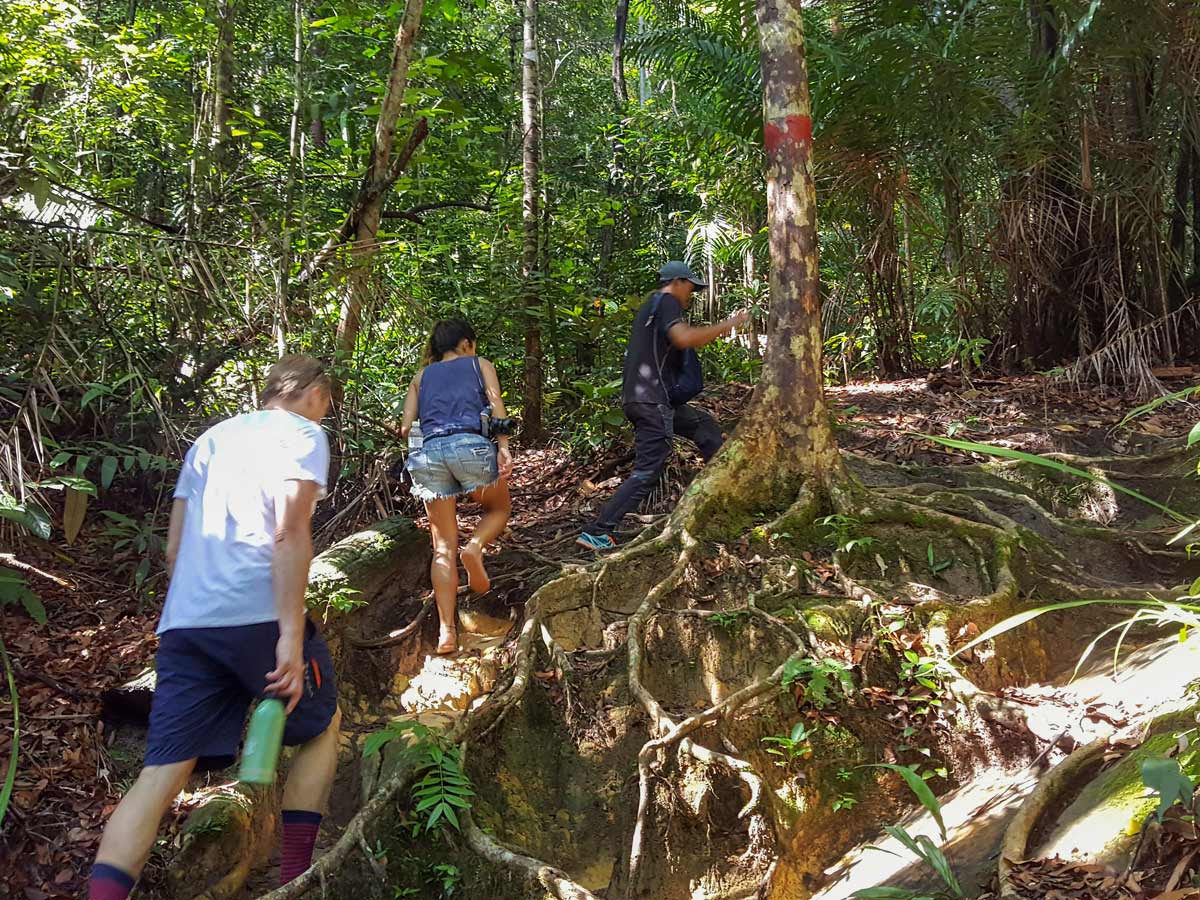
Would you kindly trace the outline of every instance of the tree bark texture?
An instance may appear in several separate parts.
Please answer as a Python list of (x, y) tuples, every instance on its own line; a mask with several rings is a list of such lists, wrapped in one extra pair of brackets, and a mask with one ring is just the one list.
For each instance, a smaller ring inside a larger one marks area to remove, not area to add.
[(1200, 276), (1200, 149), (1197, 145), (1197, 128), (1189, 124), (1191, 131), (1191, 154), (1192, 220), (1193, 248), (1192, 277)]
[(540, 285), (541, 279), (539, 245), (540, 215), (540, 169), (541, 129), (538, 119), (540, 86), (539, 57), (537, 31), (538, 0), (524, 0), (524, 14), (522, 74), (523, 166), (523, 238), (522, 271), (524, 290), (525, 359), (522, 433), (531, 441), (539, 441), (543, 434), (542, 408), (543, 374), (543, 353), (540, 320)]
[(224, 170), (230, 136), (230, 109), (228, 99), (233, 89), (236, 0), (215, 0), (206, 11), (217, 31), (216, 40), (208, 54), (208, 88), (200, 93), (195, 104), (196, 112), (192, 137), (193, 155), (190, 165), (191, 194), (188, 206), (187, 231), (194, 236), (205, 231), (207, 214), (217, 202), (213, 173)]
[(370, 161), (360, 191), (361, 201), (354, 230), (354, 242), (351, 250), (352, 266), (345, 283), (336, 337), (336, 348), (345, 358), (352, 354), (361, 326), (363, 308), (370, 294), (372, 266), (377, 250), (377, 237), (387, 190), (398, 174), (392, 164), (397, 126), (406, 88), (409, 63), (420, 24), (424, 0), (408, 0), (404, 15), (396, 33), (389, 77), (380, 109)]
[[(769, 335), (761, 379), (735, 438), (740, 467), (749, 474), (743, 481), (746, 493), (774, 492), (780, 479), (812, 478), (824, 486), (842, 479), (844, 472), (824, 403), (815, 185), (812, 164), (812, 124), (802, 17), (802, 0), (756, 0), (756, 12), (759, 31), (764, 103), (764, 134), (770, 261), (770, 307), (767, 329)], [(752, 487), (757, 480), (764, 488)]]

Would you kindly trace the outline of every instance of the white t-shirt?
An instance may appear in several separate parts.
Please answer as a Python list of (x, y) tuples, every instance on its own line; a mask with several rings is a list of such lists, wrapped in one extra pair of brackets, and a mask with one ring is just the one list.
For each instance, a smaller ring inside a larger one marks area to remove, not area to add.
[(157, 633), (183, 628), (226, 627), (278, 621), (272, 585), (271, 565), (276, 525), (274, 498), (284, 480), (315, 481), (323, 497), (329, 462), (329, 441), (319, 424), (286, 410), (271, 409), (235, 416), (205, 431), (188, 452), (175, 490), (174, 498), (187, 500), (180, 545)]

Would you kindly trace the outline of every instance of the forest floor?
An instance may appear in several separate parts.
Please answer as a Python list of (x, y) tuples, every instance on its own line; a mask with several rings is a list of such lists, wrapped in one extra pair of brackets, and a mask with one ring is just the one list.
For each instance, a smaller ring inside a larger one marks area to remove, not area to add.
[[(101, 720), (101, 693), (134, 677), (152, 661), (157, 603), (140, 601), (129, 577), (131, 554), (115, 552), (94, 506), (75, 546), (20, 546), (18, 558), (41, 572), (31, 578), (49, 613), (49, 624), (39, 627), (8, 606), (0, 618), (0, 633), (14, 662), (20, 705), (19, 767), (12, 804), (0, 840), (0, 880), (13, 896), (32, 900), (81, 896), (104, 821), (139, 769), (141, 749), (126, 728), (115, 730)], [(1119, 428), (1118, 424), (1137, 402), (1112, 390), (1075, 389), (1040, 376), (973, 380), (939, 377), (856, 384), (828, 389), (843, 449), (892, 462), (972, 463), (976, 460), (924, 441), (922, 433), (986, 442), (1037, 453), (1064, 451), (1077, 454), (1142, 453), (1180, 443), (1196, 420), (1194, 408), (1174, 403)], [(627, 433), (608, 450), (584, 461), (556, 447), (520, 451), (512, 480), (514, 511), (509, 533), (490, 560), (494, 586), (492, 606), (518, 606), (564, 562), (586, 560), (574, 541), (579, 527), (628, 471), (632, 456)], [(700, 466), (689, 446), (673, 459), (664, 483), (643, 512), (647, 522), (668, 510)], [(146, 874), (153, 881), (179, 839), (179, 827), (196, 800), (187, 792), (175, 804)], [(700, 403), (731, 427), (748, 399), (748, 387), (732, 385), (710, 391)], [(6, 695), (0, 706), (0, 759), (8, 759), (12, 711)], [(462, 525), (469, 530), (473, 509), (463, 509)], [(344, 533), (364, 523), (344, 522)], [(139, 516), (144, 511), (122, 508), (121, 513)]]

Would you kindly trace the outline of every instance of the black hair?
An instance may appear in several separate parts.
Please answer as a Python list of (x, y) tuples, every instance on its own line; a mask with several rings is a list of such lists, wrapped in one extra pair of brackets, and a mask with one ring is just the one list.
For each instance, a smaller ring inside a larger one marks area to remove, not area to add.
[(473, 343), (477, 342), (476, 332), (470, 323), (464, 318), (453, 318), (440, 321), (435, 325), (430, 335), (426, 352), (426, 364), (441, 361), (444, 354), (453, 350), (465, 339)]

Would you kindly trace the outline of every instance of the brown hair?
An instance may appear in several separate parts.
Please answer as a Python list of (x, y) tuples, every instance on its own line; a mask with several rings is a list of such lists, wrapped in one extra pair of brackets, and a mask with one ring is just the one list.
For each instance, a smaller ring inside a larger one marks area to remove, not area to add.
[(330, 382), (323, 364), (311, 356), (297, 354), (282, 356), (268, 371), (265, 386), (260, 396), (261, 403), (265, 404), (276, 399), (288, 399), (299, 394), (316, 382), (321, 381), (327, 389)]

